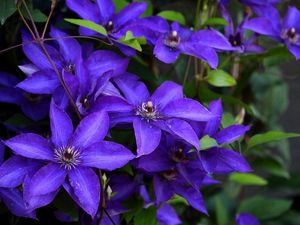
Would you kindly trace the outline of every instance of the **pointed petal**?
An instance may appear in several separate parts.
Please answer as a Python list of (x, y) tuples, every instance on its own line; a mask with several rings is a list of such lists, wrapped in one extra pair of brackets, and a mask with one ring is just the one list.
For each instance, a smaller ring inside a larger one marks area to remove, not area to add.
[(193, 56), (202, 60), (208, 63), (210, 67), (214, 69), (217, 68), (218, 64), (218, 56), (216, 50), (210, 47), (205, 46), (201, 44), (194, 42), (189, 42), (187, 43), (183, 43), (180, 47), (183, 53)]
[(89, 168), (79, 167), (69, 172), (69, 180), (74, 192), (78, 199), (81, 204), (81, 207), (89, 214), (93, 217), (94, 217), (97, 212), (100, 201), (100, 183), (98, 178), (94, 171)]
[(196, 100), (186, 98), (182, 98), (182, 99), (175, 100), (166, 105), (164, 109), (163, 109), (161, 113), (165, 116), (170, 117), (175, 117), (180, 118), (197, 121), (207, 121), (213, 118), (215, 116), (210, 112)]
[(176, 212), (169, 204), (165, 203), (163, 203), (161, 207), (157, 210), (157, 220), (158, 220), (160, 225), (176, 225), (181, 224), (181, 221), (176, 213)]
[(62, 110), (52, 101), (51, 103), (50, 110), (50, 123), (51, 127), (52, 139), (53, 144), (57, 147), (67, 146), (69, 140), (73, 132), (73, 125), (71, 120), (67, 113)]
[(221, 122), (223, 109), (222, 108), (222, 104), (221, 100), (214, 100), (216, 101), (212, 101), (209, 105), (209, 111), (214, 115), (216, 116), (212, 118), (212, 119), (208, 121), (205, 127), (204, 133), (207, 135), (211, 136), (215, 134), (218, 130)]
[(81, 56), (81, 49), (80, 45), (77, 41), (76, 39), (70, 38), (64, 39), (66, 38), (61, 38), (69, 35), (57, 29), (53, 26), (51, 27), (50, 36), (53, 38), (55, 38), (59, 45), (60, 51), (64, 57), (65, 60), (67, 60), (67, 62), (74, 63), (77, 57), (80, 56)]
[(284, 16), (283, 27), (289, 29), (293, 27), (299, 30), (300, 30), (300, 26), (298, 22), (299, 20), (300, 22), (300, 12), (296, 7), (290, 6), (289, 5), (288, 11), (285, 17)]
[(92, 113), (85, 117), (80, 123), (76, 129), (71, 139), (71, 145), (83, 149), (89, 146), (90, 145), (102, 140), (107, 135), (109, 127), (109, 119), (108, 114), (104, 111), (100, 111), (102, 112)]
[(65, 178), (67, 174), (67, 171), (60, 166), (59, 164), (55, 163), (49, 163), (49, 164), (43, 167), (34, 174), (31, 180), (30, 185), (30, 194), (34, 196), (49, 194), (49, 193), (54, 192), (60, 188), (60, 187), (64, 182)]
[[(169, 129), (171, 133), (176, 135), (192, 145), (197, 149), (199, 150), (200, 146), (200, 143), (198, 138), (195, 132), (191, 126), (190, 124), (183, 120), (177, 119), (168, 119), (165, 123), (166, 125)], [(153, 139), (148, 139), (151, 140)]]
[(213, 136), (216, 141), (221, 145), (222, 144), (228, 144), (233, 142), (241, 137), (252, 127), (249, 126), (237, 125), (233, 125), (223, 129), (219, 132)]
[(36, 196), (31, 195), (30, 190), (30, 184), (32, 176), (31, 175), (27, 175), (25, 178), (23, 185), (23, 198), (25, 202), (27, 209), (27, 210), (32, 211), (38, 208), (42, 207), (51, 203), (52, 202), (59, 191), (59, 189), (53, 192), (43, 195), (34, 195)]
[(223, 34), (216, 30), (212, 29), (205, 29), (207, 30), (202, 30), (198, 31), (193, 35), (192, 39), (196, 40), (198, 44), (203, 46), (210, 47), (221, 50), (233, 50), (233, 48), (231, 44), (228, 40)]
[(265, 18), (262, 17), (258, 18), (254, 18), (250, 20), (246, 21), (243, 27), (245, 29), (246, 29), (250, 30), (259, 34), (270, 36), (277, 36), (279, 35), (274, 29), (270, 20), (269, 20)]
[(113, 22), (115, 26), (116, 27), (120, 27), (125, 24), (133, 20), (138, 18), (146, 9), (147, 7), (147, 3), (145, 2), (133, 2), (122, 9), (119, 13), (115, 15)]
[(131, 153), (131, 151), (119, 144), (112, 142), (105, 141), (101, 141), (101, 142), (94, 143), (84, 150), (82, 157), (82, 160), (81, 165), (89, 167), (93, 167), (101, 169), (109, 170), (113, 170), (122, 167), (135, 157), (135, 155)]
[(251, 172), (252, 170), (249, 165), (248, 163), (243, 156), (238, 153), (228, 149), (222, 148), (212, 148), (201, 152), (201, 159), (204, 167), (207, 172), (211, 174), (225, 174), (233, 172)]
[(128, 79), (127, 77), (121, 78), (123, 77), (119, 78), (114, 79), (114, 80), (124, 95), (128, 102), (134, 105), (138, 105), (142, 103), (142, 102), (146, 102), (149, 98), (149, 94), (148, 90), (146, 86), (143, 82), (136, 80)]
[(25, 133), (27, 134), (22, 134), (14, 137), (4, 142), (7, 146), (13, 150), (16, 154), (29, 158), (45, 160), (53, 160), (53, 151), (48, 140), (36, 134), (30, 133)]
[(96, 4), (91, 2), (90, 0), (66, 0), (66, 3), (68, 7), (69, 8), (73, 11), (77, 13), (80, 17), (84, 19), (89, 20), (96, 22), (99, 22), (98, 19), (100, 15), (99, 14), (99, 10)]
[(155, 150), (155, 151), (148, 155), (144, 156), (142, 156), (138, 159), (136, 167), (139, 169), (141, 169), (148, 172), (159, 172), (169, 170), (174, 166), (174, 163), (167, 152), (163, 149), (162, 150), (163, 147)]
[(110, 70), (113, 70), (113, 76), (117, 76), (123, 74), (127, 69), (128, 64), (130, 59), (122, 57), (119, 55), (111, 51), (105, 50), (99, 50), (92, 53), (87, 60), (86, 63), (88, 69), (91, 77), (95, 79), (102, 75), (105, 71), (106, 72)]
[(183, 90), (182, 86), (175, 83), (171, 81), (165, 81), (158, 87), (151, 97), (151, 99), (156, 106), (160, 109), (162, 109), (170, 102), (179, 99), (183, 98)]
[(176, 61), (180, 54), (180, 51), (177, 49), (172, 49), (164, 44), (164, 38), (162, 35), (157, 41), (154, 48), (154, 54), (156, 58), (157, 58), (161, 61), (168, 64), (172, 63)]
[(0, 188), (0, 194), (5, 204), (11, 212), (15, 215), (19, 217), (26, 217), (34, 219), (36, 219), (36, 217), (35, 212), (29, 212), (26, 207), (24, 202), (23, 199), (22, 193), (17, 189), (14, 189)]
[(191, 206), (197, 210), (207, 215), (208, 214), (206, 209), (204, 200), (200, 191), (192, 187), (186, 186), (179, 184), (174, 184), (176, 185), (172, 185), (174, 189), (175, 193), (181, 196), (186, 199)]
[(153, 177), (153, 181), (154, 189), (156, 199), (156, 203), (159, 204), (163, 202), (165, 202), (169, 200), (173, 195), (173, 190), (168, 181), (157, 175)]
[(97, 2), (100, 14), (100, 17), (103, 23), (105, 24), (110, 20), (111, 20), (113, 15), (115, 11), (115, 6), (112, 0), (97, 0)]
[(300, 58), (300, 46), (294, 45), (290, 45), (289, 44), (288, 49), (290, 52), (291, 53), (295, 56), (296, 60), (299, 60)]
[(0, 170), (0, 187), (13, 188), (19, 186), (23, 181), (26, 175), (33, 172), (38, 170), (42, 165), (42, 163), (38, 161), (25, 158), (18, 156), (13, 156), (7, 160), (1, 165)]
[(97, 112), (103, 110), (109, 112), (119, 112), (117, 113), (132, 112), (133, 110), (133, 106), (128, 103), (125, 99), (119, 97), (111, 96), (102, 96), (104, 97), (100, 97), (91, 108), (91, 112)]
[(54, 91), (60, 84), (59, 80), (53, 70), (41, 70), (36, 72), (26, 79), (18, 84), (17, 87), (18, 87), (30, 93), (39, 94), (52, 94)]
[(136, 118), (133, 123), (134, 131), (136, 140), (137, 148), (137, 157), (149, 154), (154, 151), (159, 144), (161, 137), (161, 130), (155, 126), (150, 122), (148, 122), (145, 120), (141, 120), (140, 118)]
[[(46, 56), (41, 48), (37, 43), (33, 43), (32, 37), (27, 33), (24, 32), (22, 35), (23, 43), (23, 51), (27, 58), (40, 69), (52, 69), (52, 67)], [(62, 57), (58, 51), (50, 45), (44, 44), (44, 45), (55, 64), (59, 69), (63, 67), (61, 63), (63, 61)]]

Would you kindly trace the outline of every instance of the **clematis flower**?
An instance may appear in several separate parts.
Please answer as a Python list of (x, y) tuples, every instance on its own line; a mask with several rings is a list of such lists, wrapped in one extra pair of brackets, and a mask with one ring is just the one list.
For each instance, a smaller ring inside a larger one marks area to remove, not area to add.
[(165, 82), (150, 96), (145, 84), (131, 77), (125, 76), (119, 78), (115, 78), (114, 81), (122, 92), (124, 97), (105, 96), (98, 99), (91, 111), (94, 112), (101, 110), (105, 110), (111, 113), (111, 122), (113, 126), (120, 123), (133, 123), (137, 147), (137, 155), (139, 156), (148, 154), (154, 151), (159, 144), (162, 131), (164, 131), (181, 138), (199, 149), (199, 141), (195, 132), (187, 121), (207, 121), (214, 116), (209, 111), (197, 101), (183, 97), (183, 91), (181, 86), (169, 81)]
[(236, 220), (236, 225), (260, 225), (259, 220), (258, 222), (257, 218), (252, 215), (248, 213), (241, 213), (237, 215)]
[[(78, 79), (76, 72), (78, 71), (77, 64), (85, 60), (91, 77), (95, 79), (99, 78), (103, 73), (113, 69), (113, 75), (120, 75), (126, 71), (128, 63), (128, 59), (121, 57), (115, 53), (108, 51), (97, 51), (89, 54), (89, 58), (83, 58), (83, 51), (85, 51), (76, 40), (71, 38), (66, 39), (60, 38), (68, 35), (52, 27), (50, 33), (52, 38), (57, 38), (57, 42), (59, 47), (59, 50), (45, 43), (45, 46), (49, 53), (58, 70), (65, 82), (72, 86), (76, 79)], [(62, 87), (58, 78), (52, 67), (41, 48), (37, 44), (31, 43), (29, 44), (25, 42), (31, 41), (30, 36), (24, 32), (23, 37), (24, 46), (23, 44), (23, 50), (28, 59), (34, 64), (21, 67), (26, 73), (28, 77), (16, 86), (30, 93), (37, 94), (52, 94), (56, 91), (64, 93)], [(60, 98), (64, 98), (62, 95)]]
[(261, 15), (248, 21), (244, 24), (244, 28), (251, 30), (259, 34), (269, 36), (285, 44), (290, 52), (290, 53), (294, 55), (296, 59), (300, 59), (300, 26), (298, 22), (300, 18), (300, 13), (298, 9), (290, 6), (287, 13), (284, 18), (282, 24), (279, 13), (276, 9), (266, 9), (263, 15)]
[(18, 105), (26, 116), (35, 121), (42, 119), (48, 114), (50, 101), (48, 97), (43, 95), (39, 95), (31, 94), (25, 92), (19, 88), (15, 87), (20, 81), (19, 79), (11, 74), (4, 72), (0, 72), (0, 90), (1, 94), (0, 98), (0, 102), (8, 103)]
[[(116, 13), (115, 6), (112, 0), (98, 0), (94, 3), (88, 0), (67, 0), (66, 2), (68, 7), (73, 11), (79, 15), (83, 19), (92, 21), (105, 27), (109, 37), (113, 40), (118, 40), (128, 32), (127, 26), (136, 20), (143, 14), (147, 7), (146, 2), (134, 2), (129, 4), (120, 11), (121, 12)], [(130, 56), (135, 54), (135, 51), (129, 47), (125, 46), (126, 45), (117, 44), (120, 49), (126, 54)], [(80, 34), (89, 36), (94, 35), (98, 35), (97, 33), (84, 27), (80, 27)]]
[(50, 110), (50, 120), (52, 136), (50, 141), (36, 134), (29, 133), (22, 134), (5, 141), (5, 144), (14, 151), (17, 155), (47, 162), (47, 165), (38, 170), (32, 177), (29, 182), (28, 195), (33, 198), (51, 193), (56, 194), (62, 185), (66, 182), (70, 185), (71, 190), (77, 201), (84, 210), (93, 217), (96, 214), (100, 200), (100, 188), (99, 179), (91, 167), (108, 170), (112, 170), (123, 166), (130, 160), (134, 158), (133, 154), (123, 146), (112, 142), (102, 141), (108, 131), (109, 122), (107, 114), (104, 112), (93, 113), (84, 118), (73, 133), (73, 126), (70, 117), (52, 102)]
[(196, 151), (190, 151), (192, 146), (180, 142), (175, 140), (171, 137), (167, 136), (159, 147), (155, 151), (148, 155), (142, 156), (137, 160), (136, 167), (141, 170), (153, 176), (153, 182), (156, 199), (156, 206), (169, 200), (174, 194), (178, 194), (187, 200), (192, 207), (201, 212), (207, 214), (204, 201), (200, 190), (201, 186), (205, 185), (205, 181), (206, 173), (202, 166), (201, 162)]
[[(200, 151), (201, 162), (206, 172), (210, 174), (227, 174), (233, 172), (251, 172), (252, 170), (244, 157), (238, 153), (230, 149), (222, 147), (213, 147), (205, 150)], [(236, 125), (232, 125), (220, 130), (222, 115), (222, 105), (220, 100), (215, 100), (217, 101), (212, 101), (209, 105), (209, 110), (216, 116), (212, 119), (206, 123), (197, 123), (193, 122), (192, 125), (196, 131), (200, 138), (207, 135), (215, 140), (219, 146), (220, 145), (229, 144), (237, 140), (243, 136), (250, 128), (250, 126)], [(200, 150), (201, 148), (201, 142), (200, 144)]]
[(243, 27), (244, 23), (249, 19), (250, 14), (247, 14), (244, 18), (239, 24), (236, 29), (234, 29), (234, 25), (231, 17), (227, 10), (223, 4), (219, 4), (220, 8), (223, 18), (228, 22), (228, 24), (225, 28), (225, 35), (230, 43), (231, 43), (232, 47), (234, 47), (236, 52), (243, 53), (259, 53), (263, 51), (264, 51), (262, 47), (255, 45), (254, 42), (256, 40), (256, 36), (255, 34), (250, 37), (247, 40), (245, 36), (245, 31)]
[[(144, 36), (150, 44), (154, 45), (154, 55), (160, 60), (165, 63), (174, 63), (180, 54), (190, 55), (205, 61), (213, 68), (216, 68), (218, 64), (218, 57), (215, 49), (232, 50), (232, 48), (230, 44), (223, 35), (215, 31), (207, 30), (203, 33), (200, 31), (194, 32), (190, 29), (181, 27), (177, 22), (173, 22), (170, 26), (167, 21), (162, 18), (155, 16), (139, 19), (138, 21), (127, 28), (134, 33), (135, 36)], [(201, 41), (201, 38), (213, 38), (208, 42)], [(207, 43), (213, 43), (213, 45)]]

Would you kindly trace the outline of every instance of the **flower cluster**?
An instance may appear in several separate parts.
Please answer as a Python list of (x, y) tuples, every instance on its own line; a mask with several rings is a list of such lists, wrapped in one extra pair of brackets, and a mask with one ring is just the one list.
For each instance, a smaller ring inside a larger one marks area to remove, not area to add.
[[(110, 216), (118, 225), (120, 215), (128, 210), (123, 204), (129, 198), (133, 196), (143, 199), (145, 209), (153, 205), (156, 210), (156, 217), (161, 225), (174, 225), (182, 223), (169, 201), (176, 196), (180, 196), (187, 201), (190, 206), (202, 213), (208, 214), (200, 188), (220, 183), (212, 177), (216, 174), (228, 174), (234, 172), (252, 172), (251, 168), (243, 156), (232, 148), (232, 143), (243, 137), (250, 127), (239, 124), (234, 124), (223, 128), (221, 124), (223, 112), (221, 100), (213, 100), (206, 106), (184, 95), (182, 86), (172, 81), (164, 81), (151, 95), (146, 85), (139, 76), (128, 72), (129, 56), (135, 55), (135, 50), (117, 41), (130, 30), (134, 37), (144, 37), (149, 45), (153, 47), (153, 56), (165, 63), (174, 63), (181, 53), (200, 59), (214, 69), (218, 67), (218, 52), (231, 52), (241, 54), (260, 53), (265, 50), (255, 43), (259, 35), (269, 36), (285, 44), (296, 58), (300, 58), (300, 13), (295, 7), (290, 7), (282, 23), (278, 13), (274, 6), (278, 1), (262, 1), (246, 0), (240, 1), (254, 10), (245, 16), (236, 29), (226, 8), (227, 1), (220, 1), (219, 6), (220, 11), (227, 23), (224, 34), (211, 27), (199, 30), (183, 27), (176, 22), (169, 24), (164, 18), (157, 16), (141, 17), (148, 5), (143, 2), (130, 3), (117, 14), (112, 0), (66, 0), (67, 7), (84, 19), (92, 21), (104, 27), (109, 35), (105, 36), (84, 27), (79, 27), (80, 34), (108, 40), (119, 48), (126, 56), (107, 50), (95, 50), (90, 43), (81, 43), (74, 38), (61, 38), (69, 35), (53, 26), (48, 34), (56, 43), (44, 43), (42, 48), (39, 43), (33, 42), (28, 32), (23, 32), (23, 51), (28, 60), (18, 68), (27, 76), (22, 82), (14, 76), (6, 73), (0, 73), (0, 101), (19, 105), (26, 116), (36, 121), (43, 119), (49, 114), (51, 135), (30, 130), (9, 128), (19, 134), (4, 141), (0, 144), (1, 156), (5, 145), (14, 153), (0, 165), (0, 197), (14, 215), (25, 217), (36, 218), (35, 210), (51, 203), (63, 188), (79, 207), (82, 214), (81, 221), (85, 224), (107, 224)], [(115, 142), (113, 133), (115, 129), (133, 131), (135, 143), (127, 146)], [(239, 214), (236, 220), (237, 224), (259, 224), (251, 214)], [(207, 137), (215, 143), (205, 148), (204, 143)], [(256, 32), (251, 37), (246, 37), (245, 30)], [(109, 214), (102, 216), (104, 206)], [(123, 173), (129, 166), (132, 173)], [(50, 56), (45, 55), (45, 49)], [(254, 19), (253, 12), (257, 15)]]

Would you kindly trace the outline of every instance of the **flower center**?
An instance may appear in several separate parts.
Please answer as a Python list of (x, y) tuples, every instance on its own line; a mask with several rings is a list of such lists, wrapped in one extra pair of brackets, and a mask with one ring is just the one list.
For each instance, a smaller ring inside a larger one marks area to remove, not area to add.
[(54, 157), (57, 162), (64, 168), (69, 170), (76, 167), (80, 162), (81, 155), (79, 151), (75, 148), (71, 146), (66, 146), (68, 147), (61, 147), (54, 150)]
[(177, 175), (177, 173), (175, 169), (173, 169), (163, 172), (162, 176), (166, 179), (170, 181), (173, 180), (175, 180)]
[(181, 40), (179, 36), (178, 37), (178, 32), (174, 30), (165, 38), (164, 43), (165, 45), (173, 49), (174, 48), (175, 48), (180, 44), (180, 40)]
[(66, 66), (65, 66), (64, 70), (67, 72), (72, 73), (74, 76), (75, 72), (75, 65), (76, 64), (70, 63)]
[(179, 148), (181, 149), (177, 149), (179, 150), (177, 151), (172, 155), (172, 159), (176, 162), (178, 163), (183, 162), (186, 160), (185, 153), (184, 155), (183, 149)]
[(242, 42), (240, 33), (238, 33), (234, 35), (230, 35), (229, 37), (229, 41), (233, 47), (239, 46), (243, 43)]
[(291, 28), (283, 31), (281, 35), (282, 38), (288, 40), (290, 43), (295, 44), (299, 41), (300, 37), (300, 35), (294, 27)]
[(136, 110), (136, 115), (139, 115), (146, 119), (147, 121), (151, 120), (155, 120), (160, 117), (152, 101), (149, 101), (147, 102), (142, 103), (141, 107), (138, 107), (137, 112)]
[(109, 21), (106, 25), (105, 27), (107, 32), (110, 33), (113, 31), (114, 25), (112, 21)]
[(84, 97), (86, 98), (83, 98), (80, 102), (83, 108), (86, 110), (90, 107), (89, 101), (88, 97)]

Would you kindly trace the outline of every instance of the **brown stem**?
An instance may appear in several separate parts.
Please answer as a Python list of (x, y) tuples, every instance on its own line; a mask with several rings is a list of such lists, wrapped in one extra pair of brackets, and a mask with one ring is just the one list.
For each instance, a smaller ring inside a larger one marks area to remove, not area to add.
[(47, 20), (42, 33), (42, 37), (40, 38), (44, 39), (45, 34), (47, 30), (49, 23), (55, 8), (56, 4), (55, 3), (51, 5), (51, 9), (49, 14), (47, 18)]
[(35, 39), (36, 39), (35, 35), (32, 30), (31, 28), (24, 17), (18, 5), (16, 5), (17, 9), (18, 12), (22, 20), (27, 28), (31, 34), (34, 40)]
[(26, 0), (22, 0), (22, 2), (25, 8), (25, 10), (32, 24), (36, 37), (37, 38), (38, 38), (39, 40), (40, 36), (34, 21), (30, 12), (25, 1)]

